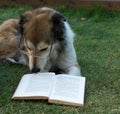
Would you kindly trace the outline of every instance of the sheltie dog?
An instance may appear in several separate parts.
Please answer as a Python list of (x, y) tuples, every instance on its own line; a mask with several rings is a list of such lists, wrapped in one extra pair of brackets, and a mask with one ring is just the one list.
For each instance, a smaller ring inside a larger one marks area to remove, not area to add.
[(51, 71), (60, 73), (64, 73), (72, 75), (76, 75), (81, 76), (79, 63), (78, 65), (73, 39), (74, 35), (74, 34), (64, 16), (60, 13), (53, 9), (45, 7), (41, 8), (40, 8), (30, 11), (28, 11), (24, 13), (20, 16), (20, 19), (11, 19), (4, 22), (0, 27), (0, 58), (5, 58), (13, 62), (24, 64), (29, 66), (30, 71), (34, 73), (39, 72), (49, 72)]

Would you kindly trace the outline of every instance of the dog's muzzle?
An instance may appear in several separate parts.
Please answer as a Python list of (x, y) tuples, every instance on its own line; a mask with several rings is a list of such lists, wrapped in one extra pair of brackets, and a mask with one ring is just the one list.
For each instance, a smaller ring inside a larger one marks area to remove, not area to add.
[(33, 73), (41, 72), (40, 71), (41, 69), (36, 67), (35, 67), (30, 71)]

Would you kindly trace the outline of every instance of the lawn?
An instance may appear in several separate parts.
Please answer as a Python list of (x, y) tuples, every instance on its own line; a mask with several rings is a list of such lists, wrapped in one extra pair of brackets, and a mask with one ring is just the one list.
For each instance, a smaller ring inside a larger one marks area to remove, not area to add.
[[(22, 75), (29, 72), (28, 67), (16, 64), (9, 63), (5, 61), (1, 60), (0, 63), (0, 114), (120, 114), (120, 87), (119, 89), (120, 83), (120, 12), (115, 12), (105, 10), (101, 7), (97, 7), (89, 9), (85, 9), (73, 10), (62, 7), (60, 8), (55, 8), (65, 15), (71, 25), (73, 29), (76, 34), (74, 42), (78, 58), (79, 63), (82, 71), (82, 75), (86, 77), (87, 80), (86, 85), (85, 107), (78, 107), (59, 105), (52, 104), (48, 104), (47, 101), (17, 101), (11, 100), (11, 96), (12, 96), (19, 82)], [(18, 8), (12, 8), (0, 9), (0, 23), (7, 19), (12, 18), (19, 18), (20, 13), (33, 9), (29, 7), (20, 7)]]

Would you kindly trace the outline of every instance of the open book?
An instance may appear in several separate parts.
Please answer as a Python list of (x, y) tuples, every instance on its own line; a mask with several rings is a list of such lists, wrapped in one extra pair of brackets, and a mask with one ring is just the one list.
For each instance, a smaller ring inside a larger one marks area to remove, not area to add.
[(49, 104), (50, 103), (61, 104), (69, 105), (82, 106), (84, 105), (84, 101), (85, 85), (85, 77), (74, 76), (63, 74), (56, 75), (53, 73), (40, 73), (36, 74), (27, 74), (23, 76), (13, 96), (12, 95), (12, 99), (30, 100), (34, 99), (38, 100), (39, 99), (48, 99)]

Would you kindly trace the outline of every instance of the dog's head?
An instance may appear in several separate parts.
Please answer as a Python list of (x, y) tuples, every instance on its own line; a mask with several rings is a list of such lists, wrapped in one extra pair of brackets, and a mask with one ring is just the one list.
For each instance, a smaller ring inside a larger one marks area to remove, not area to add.
[(64, 40), (64, 33), (65, 29), (64, 24), (65, 19), (63, 15), (52, 9), (48, 8), (40, 8), (35, 10), (26, 12), (21, 15), (19, 23), (20, 27), (20, 31), (22, 35), (22, 37), (20, 43), (20, 49), (26, 57), (26, 61), (29, 66), (30, 70), (33, 72), (38, 72), (41, 70), (43, 70), (52, 51), (54, 47), (55, 46), (52, 46), (54, 42), (60, 42)]

